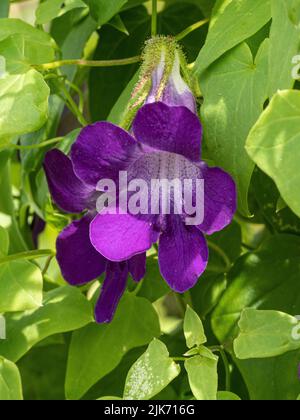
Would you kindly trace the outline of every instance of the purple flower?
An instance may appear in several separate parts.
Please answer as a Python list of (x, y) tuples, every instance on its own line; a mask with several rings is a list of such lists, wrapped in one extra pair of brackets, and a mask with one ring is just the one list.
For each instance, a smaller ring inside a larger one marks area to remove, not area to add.
[[(193, 287), (206, 268), (208, 261), (208, 249), (204, 234), (211, 234), (224, 228), (231, 222), (236, 209), (236, 190), (234, 182), (230, 176), (219, 168), (209, 168), (201, 159), (201, 146), (202, 128), (198, 118), (195, 98), (187, 82), (182, 76), (186, 64), (181, 50), (172, 38), (159, 37), (152, 40), (146, 46), (140, 80), (133, 94), (129, 112), (145, 103), (138, 112), (131, 126), (131, 134), (109, 122), (101, 122), (85, 127), (72, 147), (70, 159), (57, 149), (48, 153), (45, 162), (45, 169), (50, 190), (54, 200), (61, 209), (70, 213), (86, 213), (81, 219), (74, 222), (61, 233), (57, 241), (57, 259), (64, 277), (71, 285), (81, 285), (93, 280), (106, 272), (106, 276), (96, 308), (96, 321), (109, 322), (126, 287), (129, 272), (135, 281), (140, 281), (145, 273), (146, 253), (154, 243), (159, 242), (159, 264), (162, 275), (173, 290), (182, 293)], [(161, 181), (192, 181), (189, 190), (192, 211), (198, 201), (197, 190), (198, 181), (204, 181), (204, 192), (202, 198), (203, 218), (195, 225), (189, 223), (192, 213), (176, 211), (180, 204), (183, 209), (186, 200), (182, 193), (178, 196), (173, 192), (170, 196), (170, 212), (166, 212), (158, 198), (155, 212), (149, 210), (153, 202), (152, 180)], [(105, 208), (97, 205), (106, 195), (106, 190), (99, 186), (100, 181), (113, 181), (118, 193), (124, 194), (124, 188), (119, 181), (121, 173), (126, 173), (126, 187), (132, 182), (141, 180), (147, 188), (147, 194), (143, 194), (148, 210), (132, 213), (127, 208), (134, 194), (126, 190), (126, 210), (119, 196)]]
[(109, 123), (101, 122), (84, 128), (72, 148), (71, 155), (74, 171), (84, 184), (94, 188), (98, 181), (104, 178), (118, 181), (119, 171), (127, 171), (128, 180), (141, 179), (150, 184), (152, 179), (200, 179), (205, 181), (205, 199), (204, 220), (199, 226), (187, 226), (186, 221), (187, 215), (142, 214), (136, 215), (126, 214), (119, 208), (114, 213), (105, 211), (94, 218), (90, 226), (90, 240), (95, 249), (108, 260), (116, 262), (125, 261), (143, 254), (152, 247), (153, 243), (159, 241), (159, 264), (162, 275), (173, 290), (181, 293), (193, 287), (207, 266), (208, 258), (208, 250), (204, 234), (211, 234), (222, 229), (230, 223), (236, 210), (236, 190), (234, 182), (230, 176), (219, 168), (209, 168), (201, 159), (201, 141), (202, 129), (198, 117), (187, 108), (180, 106), (172, 107), (160, 102), (146, 105), (140, 109), (133, 123), (133, 136)]
[[(60, 234), (57, 240), (57, 259), (63, 276), (68, 283), (75, 286), (83, 285), (97, 278), (106, 271), (106, 275), (95, 311), (95, 318), (98, 323), (111, 322), (119, 301), (125, 290), (129, 273), (137, 283), (145, 276), (146, 255), (142, 254), (119, 263), (108, 261), (92, 246), (89, 232), (91, 223), (95, 216), (96, 200), (96, 184), (85, 182), (84, 176), (82, 179), (75, 174), (71, 159), (58, 150), (53, 150), (47, 153), (44, 165), (50, 191), (55, 202), (64, 211), (70, 213), (86, 213), (81, 219), (73, 222)], [(112, 126), (113, 133), (123, 140), (123, 131)], [(109, 137), (109, 128), (105, 130)]]

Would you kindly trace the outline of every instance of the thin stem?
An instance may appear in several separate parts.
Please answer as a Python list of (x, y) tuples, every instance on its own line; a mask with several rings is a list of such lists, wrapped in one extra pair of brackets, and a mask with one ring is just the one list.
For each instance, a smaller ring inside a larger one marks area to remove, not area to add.
[(219, 255), (223, 260), (225, 264), (226, 268), (226, 271), (229, 271), (231, 267), (231, 262), (227, 255), (219, 246), (214, 243), (210, 241), (206, 241), (208, 242), (208, 246), (212, 249), (219, 254)]
[(46, 274), (49, 268), (53, 258), (54, 258), (54, 255), (50, 255), (47, 259), (46, 263), (42, 272), (42, 273), (43, 278)]
[[(64, 137), (58, 137), (56, 138), (50, 139), (46, 141), (42, 142), (38, 144), (28, 145), (19, 145), (11, 144), (4, 147), (2, 147), (6, 149), (21, 150), (29, 150), (40, 149), (59, 142), (64, 140)], [(1, 151), (3, 149), (1, 148), (0, 148)]]
[(8, 263), (8, 262), (20, 260), (32, 260), (36, 259), (50, 256), (54, 257), (56, 253), (52, 250), (35, 250), (33, 251), (28, 251), (20, 253), (7, 256), (0, 259), (0, 264)]
[(231, 388), (231, 381), (230, 366), (225, 352), (222, 347), (219, 351), (224, 365), (226, 377), (226, 391), (229, 392), (230, 392)]
[(95, 60), (73, 59), (61, 60), (43, 64), (39, 65), (34, 65), (35, 68), (41, 71), (53, 70), (64, 66), (68, 66), (91, 67), (108, 67), (123, 66), (137, 63), (141, 61), (141, 56), (130, 57), (130, 58), (110, 60)]
[(152, 37), (155, 37), (157, 34), (157, 0), (152, 0), (152, 16), (151, 31)]
[(70, 110), (76, 117), (79, 123), (84, 127), (88, 125), (88, 123), (80, 110), (76, 103), (73, 99), (71, 95), (64, 85), (65, 84), (60, 84), (61, 89), (62, 91), (65, 96), (67, 102), (66, 103)]
[(223, 347), (224, 346), (214, 346), (209, 348), (212, 352), (219, 352), (223, 362), (225, 370), (226, 382), (226, 391), (229, 392), (230, 392), (231, 388), (231, 376), (230, 367), (226, 353)]
[(140, 291), (142, 288), (144, 280), (141, 280), (137, 285), (135, 289), (133, 290), (132, 294), (135, 296), (137, 296)]
[(202, 20), (193, 24), (185, 29), (174, 38), (178, 41), (179, 41), (183, 39), (191, 33), (196, 30), (203, 26), (209, 22), (209, 19), (205, 19), (203, 20)]
[(84, 96), (82, 91), (79, 87), (72, 83), (67, 79), (65, 79), (66, 84), (78, 94), (79, 99), (79, 103), (78, 107), (81, 113), (83, 113), (84, 109)]
[(187, 359), (188, 358), (182, 357), (172, 357), (170, 358), (174, 361), (184, 361), (184, 363)]
[(243, 242), (242, 245), (243, 247), (249, 251), (255, 251), (256, 249), (256, 248)]

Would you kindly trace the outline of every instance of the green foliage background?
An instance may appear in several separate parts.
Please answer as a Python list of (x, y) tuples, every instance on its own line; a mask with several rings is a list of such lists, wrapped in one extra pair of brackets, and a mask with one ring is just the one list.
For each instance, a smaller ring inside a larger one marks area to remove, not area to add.
[[(200, 117), (204, 128), (204, 156), (208, 163), (222, 167), (234, 177), (239, 191), (239, 209), (234, 221), (226, 230), (209, 238), (210, 258), (208, 269), (194, 289), (182, 297), (170, 292), (159, 273), (155, 249), (148, 259), (147, 276), (138, 290), (131, 282), (111, 325), (97, 325), (93, 320), (93, 304), (101, 283), (97, 282), (90, 288), (72, 288), (64, 282), (54, 257), (55, 241), (59, 231), (71, 221), (51, 203), (42, 165), (45, 153), (55, 145), (67, 153), (83, 124), (105, 119), (116, 123), (120, 121), (136, 80), (139, 63), (114, 67), (69, 66), (64, 60), (113, 60), (138, 56), (151, 32), (151, 0), (47, 0), (36, 2), (0, 0), (0, 303), (1, 323), (6, 322), (6, 339), (0, 338), (0, 400), (41, 399), (108, 399), (112, 398), (197, 400), (296, 400), (300, 394), (298, 371), (300, 360), (299, 322), (296, 318), (300, 313), (300, 85), (293, 76), (300, 47), (300, 0), (158, 0), (158, 33), (175, 36), (197, 22), (209, 19), (209, 23), (187, 33), (181, 42), (190, 66), (199, 84)], [(47, 223), (36, 245), (32, 238), (32, 230), (38, 218)]]

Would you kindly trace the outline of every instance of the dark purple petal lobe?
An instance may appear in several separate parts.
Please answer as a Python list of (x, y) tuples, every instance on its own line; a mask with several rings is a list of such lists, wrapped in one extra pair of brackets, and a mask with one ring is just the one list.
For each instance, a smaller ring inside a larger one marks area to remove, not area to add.
[(44, 167), (50, 191), (53, 198), (58, 207), (67, 212), (72, 213), (80, 213), (88, 207), (93, 192), (92, 188), (84, 184), (74, 173), (72, 162), (65, 154), (58, 150), (54, 149), (46, 154), (44, 165)]
[(91, 218), (86, 216), (78, 221), (74, 222), (65, 229), (59, 236), (57, 240), (57, 260), (60, 266), (63, 276), (68, 283), (72, 285), (80, 285), (85, 284), (97, 278), (105, 271), (107, 262), (103, 256), (99, 254), (91, 244), (89, 237), (89, 230)]
[(71, 156), (75, 172), (77, 176), (89, 185), (96, 186), (101, 179), (118, 180), (119, 171), (125, 170), (136, 153), (138, 148), (137, 143), (126, 131), (108, 122), (99, 122), (95, 124), (85, 127), (81, 132), (78, 138), (72, 147)]
[(96, 305), (95, 312), (95, 318), (97, 323), (108, 323), (112, 321), (114, 315), (120, 300), (125, 291), (127, 282), (128, 272), (128, 267), (126, 262), (122, 263), (118, 263), (108, 262), (106, 273), (106, 277), (101, 290), (100, 297)]
[(202, 273), (205, 271), (208, 261), (208, 248), (203, 234), (196, 227), (185, 226), (180, 217), (170, 216), (168, 222), (168, 229), (160, 236), (159, 251), (159, 261), (161, 273), (171, 288), (176, 292), (183, 293), (193, 287), (197, 282)]
[(134, 121), (133, 126), (134, 135), (138, 141), (150, 147), (155, 149), (179, 154), (194, 162), (200, 161), (201, 153), (201, 146), (202, 128), (199, 120), (197, 116), (187, 108), (182, 106), (178, 107), (170, 107), (161, 102), (144, 105), (139, 111)]
[(137, 282), (141, 281), (145, 276), (146, 272), (146, 253), (142, 253), (144, 254), (140, 254), (133, 257), (128, 261), (128, 265), (129, 271), (134, 281)]
[(97, 251), (101, 253), (106, 258), (111, 261), (118, 262), (127, 260), (138, 254), (144, 253), (151, 248), (153, 241), (152, 224), (145, 218), (141, 218), (128, 214), (98, 214), (91, 224), (90, 229), (90, 236), (91, 242)]
[(198, 229), (205, 233), (210, 235), (225, 228), (226, 226), (230, 224), (237, 209), (237, 195), (235, 183), (229, 174), (218, 168), (209, 168), (205, 163), (201, 164), (202, 174), (204, 181), (205, 200), (204, 205), (204, 220), (202, 224), (198, 226)]

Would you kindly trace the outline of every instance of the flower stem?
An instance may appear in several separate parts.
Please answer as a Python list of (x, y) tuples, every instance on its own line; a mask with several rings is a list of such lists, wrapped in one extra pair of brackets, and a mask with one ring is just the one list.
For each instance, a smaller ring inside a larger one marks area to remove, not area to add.
[(204, 19), (188, 27), (180, 33), (174, 38), (178, 41), (179, 41), (183, 39), (191, 33), (196, 30), (203, 26), (209, 22), (209, 19)]
[(18, 260), (32, 260), (40, 258), (52, 256), (53, 257), (55, 256), (55, 252), (52, 250), (36, 250), (32, 251), (28, 251), (20, 253), (7, 256), (0, 259), (0, 264), (4, 264), (10, 262)]
[(59, 137), (51, 139), (45, 141), (38, 144), (26, 145), (19, 145), (11, 144), (0, 148), (0, 151), (5, 148), (6, 149), (21, 150), (29, 150), (40, 149), (59, 142), (64, 140), (64, 137)]
[(88, 125), (88, 123), (85, 118), (83, 114), (80, 110), (76, 103), (72, 97), (70, 93), (63, 83), (61, 83), (60, 86), (61, 89), (63, 94), (64, 94), (66, 100), (66, 104), (70, 110), (76, 117), (79, 123), (84, 127)]
[(123, 66), (132, 64), (137, 63), (141, 61), (141, 56), (130, 57), (130, 58), (110, 60), (94, 60), (74, 59), (70, 59), (57, 61), (34, 66), (37, 70), (44, 71), (56, 69), (65, 66), (70, 66), (72, 65), (82, 67), (106, 67)]
[(135, 296), (137, 296), (141, 289), (143, 285), (144, 279), (142, 279), (137, 285), (133, 291), (132, 290), (132, 295)]
[(53, 258), (54, 258), (54, 255), (50, 255), (47, 259), (46, 263), (42, 272), (43, 277), (45, 276), (49, 268)]
[(225, 264), (226, 270), (227, 271), (229, 271), (231, 267), (231, 262), (229, 258), (225, 252), (216, 244), (210, 241), (206, 241), (208, 242), (208, 246), (213, 250), (219, 254), (219, 255), (223, 260)]
[(157, 0), (152, 0), (152, 16), (151, 33), (152, 37), (155, 37), (157, 34)]
[(225, 370), (226, 380), (226, 391), (229, 392), (230, 392), (231, 388), (231, 375), (229, 362), (224, 349), (223, 346), (215, 346), (208, 348), (213, 352), (219, 352), (223, 362)]

